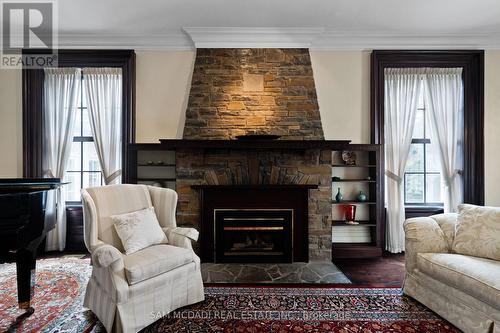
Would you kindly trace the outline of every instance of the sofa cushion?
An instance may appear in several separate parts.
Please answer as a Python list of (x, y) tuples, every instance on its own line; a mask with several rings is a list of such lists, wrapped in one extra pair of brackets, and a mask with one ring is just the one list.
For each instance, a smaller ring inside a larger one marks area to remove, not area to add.
[(492, 259), (500, 261), (500, 208), (492, 207), (484, 207), (465, 204), (459, 205), (459, 212), (458, 216), (455, 236), (452, 247), (453, 252), (468, 255)]
[(129, 255), (124, 256), (124, 262), (125, 272), (129, 285), (132, 285), (170, 271), (184, 265), (195, 261), (195, 255), (192, 250), (164, 244), (154, 245)]
[(444, 283), (462, 291), (486, 303), (495, 308), (500, 309), (500, 262), (488, 259), (474, 257), (456, 254), (434, 253), (419, 253), (417, 256), (417, 268), (422, 272)]

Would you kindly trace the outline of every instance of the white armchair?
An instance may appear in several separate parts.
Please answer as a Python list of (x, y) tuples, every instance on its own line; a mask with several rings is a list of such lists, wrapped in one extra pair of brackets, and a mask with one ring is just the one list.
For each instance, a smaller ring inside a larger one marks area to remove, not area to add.
[[(90, 188), (81, 191), (84, 210), (84, 224), (85, 244), (91, 254), (93, 269), (85, 294), (84, 305), (93, 311), (109, 332), (137, 332), (175, 309), (204, 300), (204, 291), (200, 268), (200, 260), (192, 250), (191, 240), (197, 241), (198, 231), (191, 228), (180, 228), (176, 226), (175, 214), (178, 195), (173, 190), (141, 185), (124, 184)], [(144, 209), (153, 206), (159, 222), (168, 239), (168, 244), (154, 245), (129, 255), (124, 254), (122, 245), (111, 220), (111, 216)]]

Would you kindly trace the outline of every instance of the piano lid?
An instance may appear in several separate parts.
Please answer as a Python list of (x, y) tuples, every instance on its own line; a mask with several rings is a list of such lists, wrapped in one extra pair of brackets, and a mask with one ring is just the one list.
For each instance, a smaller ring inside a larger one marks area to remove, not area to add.
[(19, 193), (27, 193), (39, 191), (43, 191), (55, 189), (63, 185), (68, 184), (61, 182), (60, 178), (2, 178), (0, 181), (0, 194)]

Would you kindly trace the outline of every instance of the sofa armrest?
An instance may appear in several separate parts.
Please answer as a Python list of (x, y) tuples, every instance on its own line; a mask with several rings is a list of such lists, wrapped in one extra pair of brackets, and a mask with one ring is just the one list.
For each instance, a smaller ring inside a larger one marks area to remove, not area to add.
[(124, 269), (123, 257), (121, 252), (117, 249), (111, 245), (106, 244), (96, 247), (92, 253), (92, 262), (96, 267), (101, 268), (105, 268), (109, 267), (114, 272), (118, 272)]
[(192, 249), (191, 241), (197, 241), (199, 236), (199, 232), (193, 228), (171, 227), (164, 227), (163, 230), (167, 236), (168, 240), (168, 243), (178, 247), (189, 248), (187, 249)]
[(450, 249), (452, 248), (452, 244), (454, 239), (456, 226), (457, 222), (457, 218), (458, 214), (456, 213), (444, 213), (442, 214), (432, 215), (431, 218), (435, 220), (438, 224), (442, 231), (444, 232), (449, 248)]
[(429, 217), (410, 218), (404, 222), (405, 240), (405, 251), (406, 271), (411, 272), (416, 268), (417, 254), (420, 253), (445, 253), (449, 252), (449, 246), (445, 234), (434, 219)]

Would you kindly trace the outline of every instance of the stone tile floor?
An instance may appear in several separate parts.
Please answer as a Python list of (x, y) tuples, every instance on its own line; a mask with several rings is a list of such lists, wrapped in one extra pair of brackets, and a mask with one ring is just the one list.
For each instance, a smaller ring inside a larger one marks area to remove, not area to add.
[(201, 268), (204, 283), (309, 283), (328, 284), (343, 283), (348, 284), (352, 282), (333, 264), (329, 262), (312, 262), (308, 263), (298, 262), (297, 263), (281, 264), (224, 264), (202, 263)]

